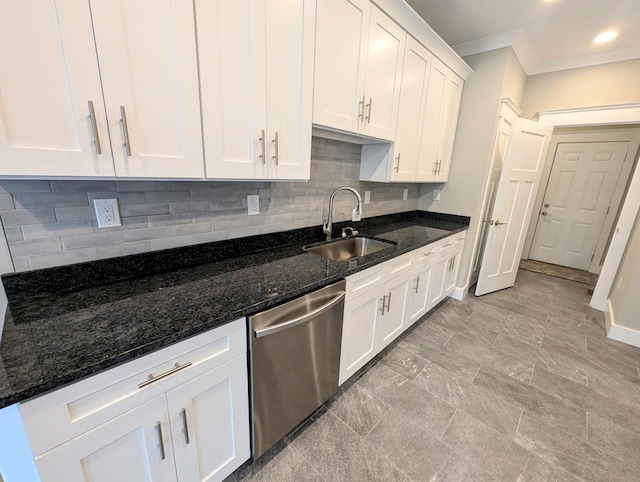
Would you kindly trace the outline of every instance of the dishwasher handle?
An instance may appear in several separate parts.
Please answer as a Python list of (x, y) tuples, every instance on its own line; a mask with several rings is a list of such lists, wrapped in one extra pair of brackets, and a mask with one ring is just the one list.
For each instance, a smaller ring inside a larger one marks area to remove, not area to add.
[(254, 336), (258, 338), (270, 335), (306, 322), (330, 309), (341, 301), (345, 296), (345, 292), (341, 291), (334, 297), (330, 299), (327, 303), (312, 311), (302, 316), (273, 325), (262, 329), (254, 330)]

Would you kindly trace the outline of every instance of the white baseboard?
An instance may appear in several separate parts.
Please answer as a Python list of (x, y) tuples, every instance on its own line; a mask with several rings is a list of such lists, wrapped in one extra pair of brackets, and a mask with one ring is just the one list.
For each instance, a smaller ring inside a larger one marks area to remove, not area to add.
[(468, 293), (469, 287), (468, 285), (464, 287), (457, 287), (453, 290), (449, 296), (450, 297), (452, 298), (460, 301), (464, 299)]
[(615, 320), (610, 301), (607, 299), (608, 308), (604, 310), (606, 330), (608, 338), (628, 344), (638, 347), (640, 347), (640, 331), (626, 327), (620, 326), (615, 324)]

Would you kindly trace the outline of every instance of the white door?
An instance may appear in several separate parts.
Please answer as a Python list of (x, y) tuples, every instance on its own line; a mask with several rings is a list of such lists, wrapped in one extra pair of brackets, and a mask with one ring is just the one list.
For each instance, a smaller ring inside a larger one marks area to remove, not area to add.
[(0, 7), (0, 176), (114, 176), (114, 170), (91, 21), (90, 9), (87, 0), (54, 1), (24, 0), (18, 1), (2, 0)]
[(394, 181), (413, 182), (416, 177), (416, 171), (419, 158), (419, 146), (424, 117), (429, 74), (432, 58), (431, 53), (413, 38), (408, 35), (404, 58), (397, 124), (394, 147), (394, 162), (390, 178)]
[(232, 471), (250, 457), (247, 367), (246, 356), (240, 356), (168, 392), (167, 401), (171, 422), (171, 429), (178, 476), (178, 480), (188, 482), (205, 481), (209, 482), (220, 481), (230, 475)]
[(173, 448), (171, 442), (172, 434), (166, 407), (166, 397), (162, 395), (44, 454), (35, 460), (43, 482), (175, 482), (176, 476)]
[(492, 212), (495, 201), (495, 197), (502, 170), (504, 156), (513, 124), (519, 114), (507, 103), (503, 103), (501, 109), (498, 128), (491, 161), (489, 177), (485, 191), (482, 210), (480, 214), (480, 221), (476, 231), (477, 235), (477, 239), (472, 259), (472, 270), (469, 284), (473, 285), (477, 280), (486, 241), (489, 230), (490, 216)]
[(311, 130), (312, 121), (315, 29), (315, 0), (281, 0), (277, 1), (267, 0), (266, 5), (266, 64), (267, 148), (267, 177), (271, 179), (301, 179), (308, 180), (310, 176)]
[(553, 126), (539, 124), (519, 117), (514, 123), (511, 137), (505, 153), (502, 172), (491, 217), (489, 232), (483, 255), (478, 281), (475, 294), (480, 295), (506, 288), (514, 284), (529, 222), (532, 214), (534, 203), (553, 129)]
[(364, 92), (365, 73), (371, 5), (369, 0), (318, 0), (316, 43), (313, 123), (346, 131), (357, 132), (360, 128), (364, 104), (362, 97)]
[(554, 158), (548, 185), (539, 217), (529, 257), (536, 260), (584, 270), (589, 268), (614, 192), (629, 146), (629, 142), (594, 142), (592, 143), (567, 143), (559, 144)]
[(413, 279), (413, 272), (408, 272), (386, 283), (384, 287), (383, 298), (383, 309), (376, 328), (376, 353), (381, 350), (402, 333), (406, 325), (406, 315), (408, 312), (408, 303), (407, 303), (409, 292)]
[(415, 323), (422, 315), (428, 311), (429, 307), (429, 288), (432, 281), (432, 276), (434, 268), (434, 263), (428, 263), (423, 266), (419, 267), (414, 270), (414, 277), (412, 282), (411, 291), (409, 295), (410, 299), (408, 306), (408, 325)]

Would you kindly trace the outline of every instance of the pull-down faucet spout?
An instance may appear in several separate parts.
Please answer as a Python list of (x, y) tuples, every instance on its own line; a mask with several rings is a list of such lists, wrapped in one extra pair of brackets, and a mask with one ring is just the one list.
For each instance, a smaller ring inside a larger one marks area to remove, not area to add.
[(357, 199), (357, 205), (353, 211), (352, 221), (360, 221), (362, 212), (362, 200), (360, 195), (356, 189), (346, 186), (342, 186), (344, 187), (339, 187), (332, 192), (329, 199), (329, 204), (327, 218), (323, 223), (323, 231), (326, 235), (326, 239), (327, 241), (331, 240), (332, 234), (332, 216), (333, 204), (334, 198), (337, 193), (342, 190), (346, 190), (352, 192)]

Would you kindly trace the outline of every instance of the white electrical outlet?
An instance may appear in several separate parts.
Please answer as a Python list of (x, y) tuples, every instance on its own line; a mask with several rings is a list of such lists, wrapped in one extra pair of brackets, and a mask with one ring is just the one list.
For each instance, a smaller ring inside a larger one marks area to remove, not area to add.
[(259, 213), (259, 195), (248, 195), (247, 198), (248, 215), (258, 215)]
[(403, 196), (403, 200), (407, 200), (408, 198), (408, 189), (404, 189)]
[(117, 203), (117, 199), (94, 199), (94, 206), (96, 214), (98, 226), (100, 228), (119, 226), (121, 226), (121, 220)]
[(435, 201), (439, 201), (440, 199), (441, 190), (439, 189), (434, 189), (432, 193), (432, 199)]
[(364, 204), (370, 204), (371, 192), (372, 191), (365, 191), (364, 196)]

